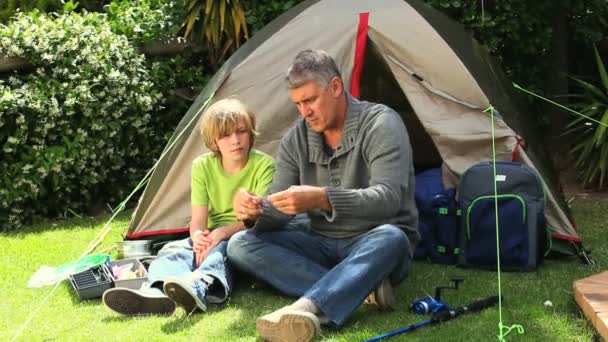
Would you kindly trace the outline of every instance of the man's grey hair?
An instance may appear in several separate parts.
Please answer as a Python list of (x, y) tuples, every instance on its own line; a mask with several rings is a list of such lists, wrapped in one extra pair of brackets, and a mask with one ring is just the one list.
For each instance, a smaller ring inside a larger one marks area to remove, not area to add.
[(297, 54), (294, 60), (288, 69), (286, 78), (289, 89), (297, 88), (308, 82), (313, 81), (321, 86), (326, 87), (333, 78), (337, 77), (341, 79), (341, 75), (334, 60), (327, 52), (320, 50), (312, 50), (308, 49), (302, 51)]

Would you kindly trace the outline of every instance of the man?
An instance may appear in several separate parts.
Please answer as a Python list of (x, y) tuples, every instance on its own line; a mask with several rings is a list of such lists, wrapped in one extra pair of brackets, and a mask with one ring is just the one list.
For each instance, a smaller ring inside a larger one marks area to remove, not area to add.
[[(406, 278), (414, 247), (419, 239), (417, 228), (417, 212), (414, 201), (414, 174), (411, 148), (405, 127), (399, 115), (387, 106), (359, 101), (346, 92), (338, 69), (333, 59), (323, 51), (304, 50), (298, 54), (287, 72), (288, 94), (303, 118), (281, 140), (276, 161), (276, 172), (267, 198), (263, 199), (245, 190), (238, 191), (233, 203), (237, 218), (253, 224), (253, 229), (235, 234), (228, 244), (228, 257), (237, 267), (262, 279), (285, 294), (300, 297), (297, 302), (257, 319), (257, 329), (262, 337), (271, 341), (310, 341), (320, 330), (320, 324), (341, 326), (369, 294), (383, 309), (395, 306), (391, 287)], [(301, 213), (307, 213), (311, 223), (302, 219)]]

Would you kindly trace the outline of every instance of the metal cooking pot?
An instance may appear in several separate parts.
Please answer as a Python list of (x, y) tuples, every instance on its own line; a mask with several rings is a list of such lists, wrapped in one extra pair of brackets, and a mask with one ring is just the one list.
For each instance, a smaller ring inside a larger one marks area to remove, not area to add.
[(128, 241), (122, 241), (117, 243), (119, 251), (120, 258), (132, 258), (152, 255), (152, 240), (130, 240)]

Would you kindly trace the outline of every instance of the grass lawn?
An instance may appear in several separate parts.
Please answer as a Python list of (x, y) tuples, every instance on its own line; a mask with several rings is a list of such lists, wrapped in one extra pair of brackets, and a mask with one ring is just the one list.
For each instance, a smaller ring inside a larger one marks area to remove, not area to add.
[[(106, 309), (99, 299), (80, 302), (68, 282), (63, 282), (27, 326), (18, 340), (22, 341), (109, 340), (132, 341), (136, 340), (155, 341), (186, 340), (209, 341), (259, 341), (255, 327), (255, 318), (293, 301), (268, 288), (253, 288), (252, 281), (242, 278), (228, 304), (223, 307), (211, 307), (208, 312), (187, 317), (180, 308), (170, 317), (155, 316), (134, 318), (122, 317)], [(549, 260), (535, 273), (502, 273), (503, 306), (502, 317), (504, 325), (521, 324), (526, 331), (522, 336), (513, 331), (506, 339), (510, 341), (591, 341), (598, 338), (593, 328), (579, 310), (573, 298), (572, 284), (574, 280), (606, 270), (608, 262), (605, 224), (608, 220), (608, 201), (576, 200), (573, 205), (581, 235), (586, 247), (592, 250), (595, 266), (582, 265), (578, 259)], [(0, 241), (0, 277), (3, 287), (0, 296), (0, 341), (10, 341), (53, 288), (52, 286), (35, 289), (25, 288), (30, 275), (43, 264), (57, 266), (76, 259), (102, 227), (107, 217), (90, 219), (74, 219), (45, 223), (2, 235)], [(362, 306), (341, 330), (325, 329), (321, 340), (334, 341), (360, 341), (428, 318), (411, 313), (407, 308), (414, 299), (427, 294), (433, 294), (435, 286), (448, 285), (450, 276), (459, 275), (465, 278), (459, 290), (443, 290), (443, 298), (451, 305), (460, 305), (481, 297), (497, 294), (497, 276), (495, 272), (461, 269), (451, 266), (434, 265), (415, 261), (411, 276), (396, 289), (399, 305), (397, 312), (382, 312), (371, 306)], [(440, 325), (427, 327), (388, 339), (388, 341), (476, 341), (497, 340), (499, 313), (497, 306), (479, 313), (466, 315)], [(114, 230), (106, 238), (100, 250), (119, 240), (129, 220), (126, 214), (113, 223)], [(542, 304), (549, 299), (554, 307), (548, 308)]]

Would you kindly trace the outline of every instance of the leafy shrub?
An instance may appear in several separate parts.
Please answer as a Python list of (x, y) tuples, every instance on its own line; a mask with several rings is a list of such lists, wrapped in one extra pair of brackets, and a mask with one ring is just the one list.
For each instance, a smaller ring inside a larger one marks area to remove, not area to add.
[(246, 11), (246, 19), (251, 28), (251, 32), (254, 33), (258, 31), (271, 21), (303, 0), (271, 0), (269, 1), (248, 1), (245, 3)]
[[(68, 1), (62, 0), (3, 0), (0, 4), (0, 23), (6, 23), (13, 17), (14, 17), (18, 10), (21, 12), (27, 13), (35, 9), (45, 13), (62, 13), (66, 3), (71, 3), (71, 7), (75, 5), (73, 0)], [(77, 0), (78, 8), (90, 11), (101, 11), (104, 5), (111, 0)]]
[[(151, 123), (155, 134), (161, 141), (154, 156), (159, 155), (179, 122), (212, 75), (209, 71), (207, 73), (203, 57), (189, 49), (174, 57), (159, 57), (149, 58), (146, 62), (155, 90), (161, 93), (161, 101), (152, 116)], [(142, 176), (148, 170), (141, 170)]]
[(17, 10), (19, 9), (23, 12), (28, 12), (32, 10), (37, 9), (43, 12), (55, 12), (60, 10), (64, 7), (61, 0), (42, 0), (32, 1), (10, 0), (5, 0), (0, 6), (0, 23), (6, 23), (9, 19), (15, 15)]
[(123, 34), (128, 37), (131, 41), (140, 43), (160, 40), (175, 37), (181, 26), (181, 19), (184, 14), (184, 10), (183, 1), (161, 0), (113, 0), (109, 5), (105, 6), (105, 10), (108, 14), (111, 27), (114, 32), (118, 34)]
[(571, 139), (571, 148), (570, 153), (575, 160), (575, 164), (583, 185), (596, 185), (600, 189), (605, 186), (608, 176), (608, 73), (598, 51), (594, 48), (600, 82), (600, 86), (587, 82), (578, 78), (572, 77), (584, 92), (579, 95), (572, 95), (573, 102), (569, 106), (588, 117), (578, 116), (574, 117), (568, 125), (568, 129), (564, 134)]
[(35, 66), (35, 72), (27, 75), (14, 74), (6, 81), (0, 80), (0, 204), (0, 227), (4, 230), (16, 228), (26, 220), (41, 215), (58, 215), (68, 209), (82, 211), (90, 204), (120, 199), (142, 176), (137, 172), (149, 166), (164, 138), (153, 134), (150, 114), (159, 101), (161, 95), (152, 82), (143, 57), (134, 49), (125, 36), (113, 33), (105, 15), (94, 13), (68, 13), (54, 18), (34, 11), (30, 16), (19, 14), (11, 25), (0, 28), (0, 55), (23, 57)]

